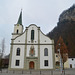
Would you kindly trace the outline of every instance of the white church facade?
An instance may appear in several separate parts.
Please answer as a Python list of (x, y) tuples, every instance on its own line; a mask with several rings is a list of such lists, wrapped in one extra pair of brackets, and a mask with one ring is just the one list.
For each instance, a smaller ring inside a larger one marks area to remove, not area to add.
[(54, 46), (54, 41), (45, 35), (44, 35), (40, 29), (40, 27), (39, 27), (34, 24), (32, 24), (27, 27), (26, 27), (25, 31), (23, 31), (22, 18), (22, 11), (21, 11), (17, 24), (14, 25), (14, 32), (12, 34), (11, 44), (10, 53), (9, 68), (9, 70), (17, 69), (20, 70), (18, 69), (27, 70), (32, 69), (36, 70), (45, 69), (54, 69), (55, 67), (55, 61), (54, 57), (55, 59)]

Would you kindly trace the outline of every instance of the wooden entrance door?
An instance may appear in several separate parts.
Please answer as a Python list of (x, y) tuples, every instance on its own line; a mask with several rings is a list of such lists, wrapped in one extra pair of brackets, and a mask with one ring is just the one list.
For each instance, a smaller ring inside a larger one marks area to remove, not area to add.
[(34, 62), (32, 60), (29, 64), (29, 69), (34, 69)]

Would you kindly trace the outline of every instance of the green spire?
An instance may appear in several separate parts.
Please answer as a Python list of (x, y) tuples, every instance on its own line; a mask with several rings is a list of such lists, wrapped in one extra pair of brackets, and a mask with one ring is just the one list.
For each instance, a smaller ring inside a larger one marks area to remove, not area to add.
[(22, 24), (22, 10), (21, 10), (19, 18), (17, 24), (23, 25)]

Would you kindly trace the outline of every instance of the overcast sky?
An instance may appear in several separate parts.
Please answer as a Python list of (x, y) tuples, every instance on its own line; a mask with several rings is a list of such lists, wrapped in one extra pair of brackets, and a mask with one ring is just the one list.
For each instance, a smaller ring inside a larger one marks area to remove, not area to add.
[(0, 0), (0, 44), (1, 46), (1, 42), (2, 38), (5, 38), (5, 54), (8, 54), (10, 51), (11, 33), (12, 33), (14, 28), (14, 24), (16, 24), (21, 10), (22, 8), (22, 14), (23, 12), (22, 18), (24, 29), (27, 25), (28, 26), (31, 24), (37, 24), (35, 25), (40, 26), (43, 33), (46, 34), (52, 30), (57, 24), (59, 17), (60, 14), (65, 10), (72, 6), (75, 2), (75, 0)]

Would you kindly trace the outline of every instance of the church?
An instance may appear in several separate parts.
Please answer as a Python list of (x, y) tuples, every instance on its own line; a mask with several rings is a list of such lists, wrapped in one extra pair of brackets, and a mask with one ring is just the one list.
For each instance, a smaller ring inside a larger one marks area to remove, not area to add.
[(14, 25), (14, 30), (12, 34), (11, 42), (10, 53), (9, 66), (9, 70), (31, 70), (29, 69), (37, 70), (52, 69), (56, 68), (55, 67), (55, 60), (54, 45), (54, 40), (51, 39), (44, 34), (37, 25), (33, 24), (32, 24), (27, 27), (26, 28), (24, 32), (23, 28), (24, 30), (22, 23), (22, 12), (21, 10), (20, 14), (17, 24)]

